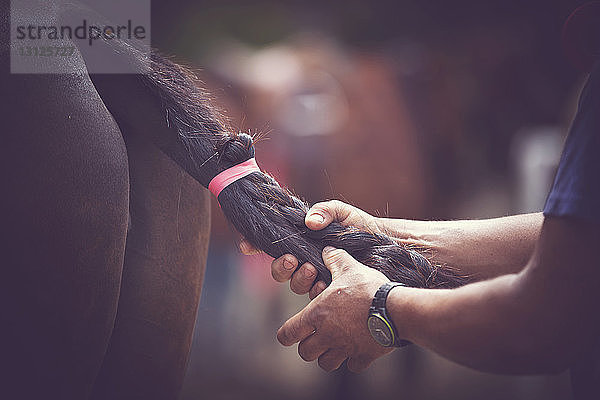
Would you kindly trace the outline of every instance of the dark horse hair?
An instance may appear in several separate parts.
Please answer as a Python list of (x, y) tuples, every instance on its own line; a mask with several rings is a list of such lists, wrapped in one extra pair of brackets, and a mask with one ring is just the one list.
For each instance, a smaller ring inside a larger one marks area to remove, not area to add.
[[(331, 274), (324, 264), (321, 255), (323, 248), (329, 246), (344, 249), (358, 261), (383, 273), (390, 279), (412, 287), (429, 288), (452, 288), (464, 284), (467, 279), (447, 267), (433, 264), (421, 253), (401, 244), (384, 234), (364, 231), (354, 227), (345, 227), (335, 221), (322, 230), (314, 231), (307, 228), (304, 222), (309, 205), (280, 186), (271, 176), (263, 172), (254, 172), (224, 188), (218, 198), (221, 208), (229, 222), (255, 247), (276, 258), (288, 253), (294, 255), (300, 264), (309, 262), (317, 268), (319, 279), (331, 283)], [(206, 187), (214, 176), (226, 169), (256, 156), (252, 138), (249, 134), (233, 132), (223, 114), (213, 103), (209, 94), (192, 71), (177, 64), (153, 50), (145, 52), (125, 43), (121, 43), (112, 49), (124, 53), (131, 62), (140, 64), (140, 79), (158, 101), (173, 137), (155, 137), (156, 144), (193, 177)]]

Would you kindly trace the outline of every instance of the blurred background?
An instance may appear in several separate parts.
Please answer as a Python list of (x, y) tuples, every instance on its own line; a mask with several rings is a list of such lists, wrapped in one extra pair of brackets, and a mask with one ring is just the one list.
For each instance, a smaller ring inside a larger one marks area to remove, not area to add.
[[(561, 50), (560, 35), (564, 21), (582, 1), (439, 0), (347, 1), (341, 2), (315, 1), (176, 0), (152, 4), (152, 34), (155, 47), (196, 70), (237, 129), (258, 135), (256, 148), (259, 165), (309, 202), (338, 198), (379, 216), (427, 219), (479, 218), (542, 210), (584, 76), (571, 66)], [(298, 358), (296, 347), (284, 348), (274, 339), (277, 328), (309, 300), (272, 281), (267, 256), (243, 257), (236, 248), (239, 238), (213, 203), (213, 224), (207, 272), (182, 399), (381, 399), (385, 398), (422, 399), (570, 399), (568, 374), (546, 377), (508, 377), (479, 373), (453, 364), (413, 345), (379, 360), (364, 374), (351, 374), (343, 368), (330, 375)]]

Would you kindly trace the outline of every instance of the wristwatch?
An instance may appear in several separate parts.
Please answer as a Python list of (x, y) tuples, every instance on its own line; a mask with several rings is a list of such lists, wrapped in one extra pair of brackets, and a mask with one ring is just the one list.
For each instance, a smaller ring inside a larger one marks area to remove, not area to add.
[(386, 300), (390, 291), (397, 286), (406, 286), (401, 283), (395, 282), (389, 282), (382, 285), (377, 291), (373, 299), (369, 312), (367, 323), (368, 330), (375, 341), (385, 347), (403, 347), (411, 343), (408, 341), (399, 339), (394, 325), (386, 309)]

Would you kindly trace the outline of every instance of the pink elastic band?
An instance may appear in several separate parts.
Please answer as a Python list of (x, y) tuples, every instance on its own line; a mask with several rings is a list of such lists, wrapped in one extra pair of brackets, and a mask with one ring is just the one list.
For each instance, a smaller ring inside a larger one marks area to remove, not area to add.
[(231, 167), (223, 171), (214, 177), (209, 183), (208, 188), (217, 199), (221, 191), (230, 184), (246, 176), (253, 172), (261, 172), (254, 158), (251, 158), (244, 162)]

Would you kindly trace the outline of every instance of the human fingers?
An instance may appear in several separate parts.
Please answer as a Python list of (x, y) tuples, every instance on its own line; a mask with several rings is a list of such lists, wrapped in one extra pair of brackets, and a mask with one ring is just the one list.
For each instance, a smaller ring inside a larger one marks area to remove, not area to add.
[(298, 353), (303, 360), (309, 362), (313, 361), (320, 357), (322, 354), (328, 350), (328, 347), (317, 333), (315, 333), (302, 340), (298, 345)]
[(318, 357), (318, 364), (324, 371), (330, 372), (338, 369), (347, 357), (346, 353), (340, 349), (330, 349)]
[(298, 260), (292, 254), (286, 254), (274, 260), (271, 265), (271, 273), (273, 278), (278, 282), (285, 282), (291, 279), (292, 275), (296, 269), (298, 265)]
[(330, 246), (326, 246), (322, 251), (322, 255), (325, 266), (330, 270), (333, 280), (337, 279), (341, 275), (351, 267), (357, 265), (362, 265), (348, 253), (344, 250), (335, 248)]
[(312, 300), (319, 295), (322, 291), (326, 289), (327, 285), (324, 281), (317, 281), (312, 287), (309, 292), (309, 298)]
[(262, 251), (255, 248), (246, 240), (244, 238), (239, 244), (239, 248), (243, 255), (251, 255), (260, 254)]
[(367, 368), (369, 367), (373, 360), (364, 357), (358, 356), (354, 357), (350, 357), (348, 361), (347, 366), (349, 370), (356, 373), (361, 372)]
[(277, 338), (280, 343), (285, 346), (290, 346), (304, 339), (313, 333), (315, 330), (314, 324), (310, 323), (308, 317), (306, 316), (307, 312), (307, 307), (289, 319), (282, 325), (277, 332)]
[(332, 201), (321, 202), (317, 203), (310, 208), (305, 217), (305, 223), (307, 227), (313, 230), (319, 230), (324, 228), (334, 221), (342, 221), (348, 218), (355, 208), (338, 200), (330, 200)]
[(309, 263), (304, 263), (291, 277), (290, 284), (290, 288), (294, 293), (299, 294), (305, 294), (310, 291), (317, 276), (317, 270), (313, 265)]

